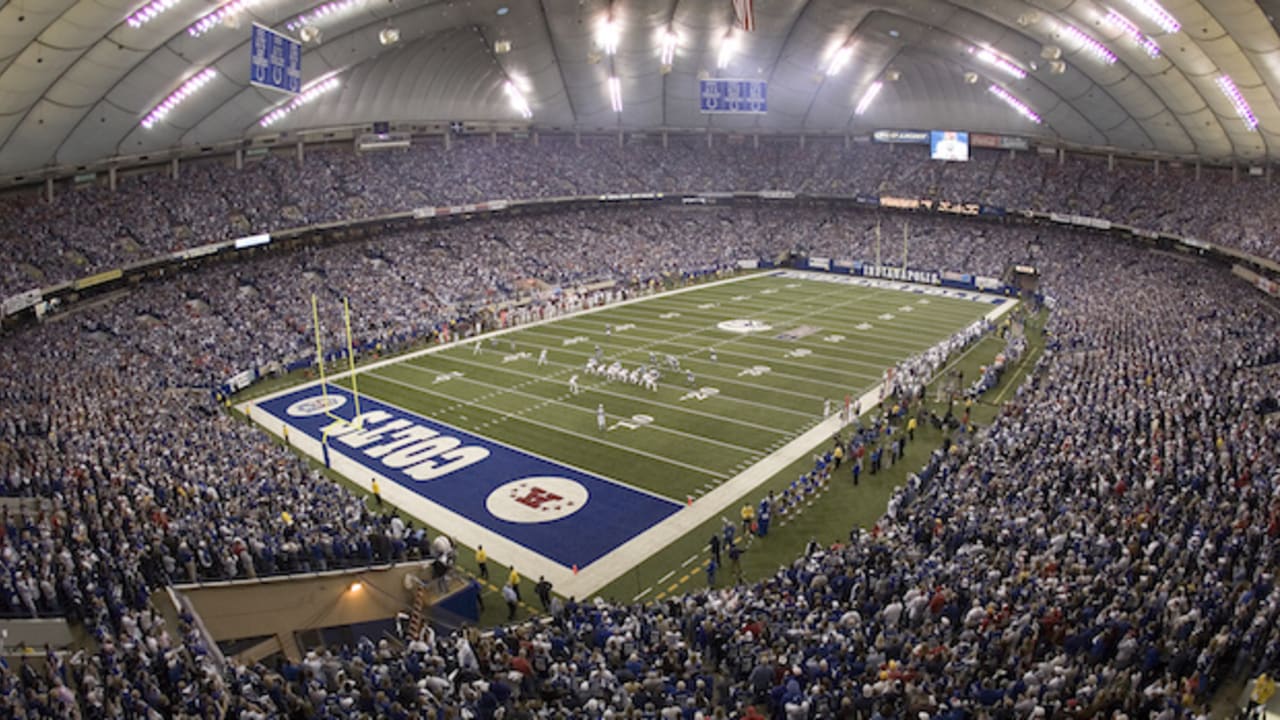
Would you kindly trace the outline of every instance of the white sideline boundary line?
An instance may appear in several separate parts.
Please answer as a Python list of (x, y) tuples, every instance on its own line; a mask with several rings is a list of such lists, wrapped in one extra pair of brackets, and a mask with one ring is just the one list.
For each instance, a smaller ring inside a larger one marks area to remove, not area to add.
[[(712, 518), (721, 514), (745, 495), (755, 490), (795, 461), (809, 454), (813, 448), (828, 440), (845, 425), (837, 412), (732, 478), (724, 482), (686, 507), (646, 530), (593, 563), (563, 586), (557, 585), (556, 591), (583, 599), (619, 578), (642, 562)], [(859, 402), (865, 413), (878, 405), (882, 382), (861, 395)], [(984, 317), (993, 322), (1010, 311), (1020, 303), (1016, 299), (1006, 298), (1004, 302), (988, 311)]]
[[(384, 499), (459, 543), (473, 548), (484, 545), (490, 558), (516, 568), (526, 577), (543, 575), (554, 584), (559, 592), (575, 577), (571, 569), (477, 523), (402, 486), (397, 482), (349, 458), (331, 443), (329, 468), (370, 493), (373, 481), (377, 480)], [(730, 278), (692, 285), (663, 293), (643, 295), (616, 303), (602, 305), (485, 333), (474, 337), (437, 345), (358, 367), (356, 373), (366, 372), (414, 358), (420, 357), (571, 317), (589, 314), (663, 295), (673, 295), (767, 276), (770, 271), (748, 273)], [(254, 413), (255, 406), (281, 396), (321, 385), (319, 378), (240, 403), (235, 406), (253, 422), (279, 438), (289, 437), (286, 443), (323, 464), (324, 453), (320, 441), (311, 438), (299, 429), (260, 410)], [(351, 370), (325, 377), (325, 382), (333, 384), (350, 376)], [(677, 501), (645, 491), (670, 502)], [(607, 481), (630, 487), (606, 477)]]
[[(523, 422), (576, 438), (583, 441), (592, 442), (614, 448), (621, 452), (628, 452), (713, 477), (728, 478), (724, 473), (670, 458), (659, 456), (652, 452), (630, 447), (596, 436), (557, 426), (527, 417), (523, 413), (505, 412), (476, 401), (467, 401), (469, 406), (499, 415), (505, 420)], [(369, 377), (385, 382), (413, 388), (420, 392), (456, 400), (448, 395), (380, 374), (368, 373)], [(490, 437), (481, 436), (478, 432), (457, 428), (457, 430), (482, 437), (488, 442), (507, 444)], [(623, 482), (594, 473), (589, 473), (605, 479), (613, 483), (626, 486)], [(573, 406), (574, 410), (593, 415), (590, 409)], [(736, 452), (753, 452), (747, 448), (730, 446)], [(423, 417), (427, 416), (402, 408), (397, 408), (404, 412)], [(561, 461), (544, 458), (558, 465), (573, 467)], [(521, 452), (536, 454), (513, 445), (507, 445)], [(450, 426), (448, 422), (430, 418), (434, 422)], [(657, 496), (676, 502), (677, 500), (653, 493)], [(679, 434), (692, 438), (697, 437), (686, 433)], [(677, 432), (667, 427), (669, 433)], [(386, 400), (378, 401), (391, 405)], [(569, 403), (559, 402), (565, 406)], [(710, 439), (703, 438), (704, 443)], [(616, 418), (623, 416), (611, 415)], [(492, 387), (499, 387), (483, 383)]]
[[(558, 594), (585, 599), (716, 515), (805, 455), (844, 426), (840, 413), (835, 413), (691, 503), (576, 572), (449, 509), (427, 499), (338, 452), (330, 445), (330, 468), (370, 492), (373, 479), (379, 481), (382, 496), (389, 502), (465, 546), (485, 545), (490, 558), (516, 568), (527, 577), (541, 574), (553, 583)], [(774, 275), (779, 270), (768, 270), (680, 288), (662, 293), (646, 295), (523, 324), (389, 358), (355, 369), (360, 373), (452, 348), (485, 340), (532, 327), (652, 299)], [(291, 426), (263, 411), (252, 413), (255, 405), (320, 384), (319, 378), (235, 405), (256, 424), (282, 439)], [(288, 443), (314, 459), (324, 462), (321, 443), (294, 427)], [(983, 316), (992, 322), (1018, 306), (1019, 300), (1007, 298)], [(877, 405), (882, 382), (868, 389), (858, 400), (865, 412)], [(352, 375), (350, 370), (326, 377), (326, 382), (335, 383)], [(818, 272), (787, 270), (804, 275), (826, 276)], [(908, 285), (912, 283), (883, 280), (879, 282)]]
[[(776, 270), (748, 271), (743, 275), (688, 286), (658, 293), (642, 295), (618, 302), (578, 310), (556, 316), (486, 332), (480, 335), (467, 338), (456, 338), (450, 342), (436, 345), (356, 367), (355, 373), (359, 374), (400, 362), (491, 339), (530, 328), (658, 298), (681, 294), (707, 288), (771, 276)], [(276, 397), (320, 384), (320, 379), (315, 379), (237, 404), (238, 409), (270, 400)], [(350, 376), (352, 371), (346, 370), (326, 377), (326, 382), (335, 383)]]

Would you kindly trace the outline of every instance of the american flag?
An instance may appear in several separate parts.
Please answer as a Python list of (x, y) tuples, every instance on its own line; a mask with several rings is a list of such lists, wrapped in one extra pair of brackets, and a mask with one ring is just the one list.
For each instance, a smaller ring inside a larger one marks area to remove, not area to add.
[(751, 32), (755, 30), (755, 24), (753, 0), (733, 0), (734, 9), (739, 22), (740, 27), (747, 32)]

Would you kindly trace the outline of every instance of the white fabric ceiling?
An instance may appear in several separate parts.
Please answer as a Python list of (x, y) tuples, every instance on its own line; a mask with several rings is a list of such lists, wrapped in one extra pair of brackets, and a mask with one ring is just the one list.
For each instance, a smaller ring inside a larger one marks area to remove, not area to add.
[[(274, 132), (375, 121), (522, 121), (507, 101), (502, 85), (510, 78), (526, 89), (535, 126), (584, 129), (721, 128), (764, 131), (863, 132), (882, 127), (970, 129), (1049, 137), (1067, 143), (1224, 160), (1260, 160), (1280, 157), (1280, 40), (1273, 17), (1280, 12), (1280, 0), (1165, 0), (1163, 5), (1183, 27), (1166, 35), (1128, 0), (757, 0), (757, 31), (743, 36), (740, 52), (723, 71), (715, 68), (720, 43), (735, 22), (731, 0), (464, 0), (364, 0), (317, 23), (324, 37), (303, 55), (304, 82), (337, 71), (342, 86), (270, 128)], [(189, 37), (187, 26), (229, 0), (183, 0), (140, 29), (123, 22), (144, 0), (0, 0), (0, 176), (262, 134), (256, 122), (285, 98), (247, 84), (249, 22), (275, 27), (322, 4), (324, 0), (248, 0), (236, 23), (221, 24), (201, 37)], [(759, 77), (769, 79), (769, 113), (762, 116), (702, 115), (697, 104), (697, 77)], [(138, 125), (142, 117), (187, 79), (211, 65), (219, 76), (149, 131)], [(1155, 59), (1103, 19), (1110, 7), (1126, 14), (1163, 50)], [(1215, 82), (1223, 72), (1231, 75), (1261, 124), (1250, 133)], [(1101, 41), (1120, 58), (1113, 66), (1100, 63), (1062, 30), (1068, 22)], [(1039, 127), (1023, 119), (986, 92), (993, 81), (1021, 99), (1045, 119)], [(1029, 71), (1023, 80), (1010, 77), (973, 57), (971, 47), (990, 47)], [(611, 13), (623, 28), (618, 53), (610, 58), (596, 45), (596, 24)], [(660, 73), (659, 36), (670, 27), (681, 38), (672, 71)], [(895, 74), (867, 115), (854, 116), (854, 106), (865, 87)], [(853, 52), (849, 65), (835, 77), (824, 74), (828, 53), (847, 44)], [(1055, 75), (1040, 54), (1044, 45), (1061, 46), (1067, 71)], [(625, 111), (611, 110), (606, 78), (620, 77)], [(388, 25), (400, 29), (400, 43), (383, 47), (377, 36)], [(511, 41), (510, 53), (494, 54), (498, 40)], [(965, 72), (978, 73), (977, 84), (966, 84)]]

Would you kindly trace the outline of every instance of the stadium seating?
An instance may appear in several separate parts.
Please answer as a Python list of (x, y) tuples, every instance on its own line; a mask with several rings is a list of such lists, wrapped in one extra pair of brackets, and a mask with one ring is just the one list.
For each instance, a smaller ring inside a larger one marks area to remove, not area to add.
[[(762, 583), (695, 593), (642, 607), (569, 602), (554, 621), (413, 642), (404, 650), (368, 642), (277, 667), (235, 666), (220, 675), (191, 627), (166, 628), (147, 605), (147, 592), (166, 583), (359, 565), (413, 556), (428, 539), (420, 530), (400, 533), (343, 488), (321, 481), (290, 453), (219, 412), (207, 389), (236, 368), (306, 355), (309, 292), (351, 297), (361, 339), (397, 344), (512, 292), (524, 276), (565, 283), (597, 279), (633, 280), (727, 266), (736, 259), (795, 248), (869, 258), (865, 215), (823, 208), (682, 210), (621, 208), (467, 224), (216, 266), (140, 287), (129, 296), (0, 338), (0, 481), (9, 496), (53, 498), (54, 511), (5, 514), (0, 531), (0, 612), (15, 616), (67, 615), (98, 637), (100, 651), (50, 659), (49, 671), (0, 667), (0, 717), (63, 717), (75, 705), (86, 718), (229, 713), (231, 717), (419, 717), (438, 707), (446, 717), (718, 717), (756, 706), (770, 717), (1197, 717), (1212, 692), (1234, 672), (1280, 668), (1280, 473), (1280, 423), (1257, 410), (1277, 401), (1280, 320), (1255, 292), (1220, 271), (1064, 229), (1043, 231), (1037, 263), (1056, 302), (1048, 353), (993, 426), (951, 453), (941, 453), (893, 498), (880, 524), (851, 533), (848, 543), (806, 554)], [(24, 221), (41, 241), (20, 241), (14, 252), (52, 275), (81, 266), (49, 249), (73, 248), (93, 266), (121, 260), (120, 232), (147, 252), (171, 247), (176, 220), (200, 236), (225, 234), (228, 215), (242, 214), (255, 227), (297, 224), (275, 209), (293, 205), (307, 221), (345, 214), (359, 197), (368, 213), (422, 201), (419, 187), (447, 187), (448, 199), (563, 193), (622, 179), (623, 187), (724, 187), (719, 167), (735, 167), (740, 183), (836, 190), (875, 184), (903, 194), (947, 186), (1013, 205), (1015, 196), (1065, 197), (1101, 209), (1155, 190), (1093, 189), (1086, 167), (989, 158), (964, 168), (878, 162), (878, 149), (857, 147), (833, 160), (811, 147), (814, 176), (793, 168), (794, 151), (772, 148), (761, 168), (749, 170), (732, 145), (707, 151), (686, 167), (657, 160), (679, 154), (654, 147), (591, 150), (612, 161), (585, 163), (575, 149), (548, 143), (515, 151), (543, 168), (535, 177), (504, 148), (464, 148), (435, 165), (404, 157), (312, 153), (307, 166), (327, 175), (288, 196), (244, 199), (219, 166), (189, 170), (174, 187), (221, 186), (222, 196), (205, 204), (133, 178), (134, 213), (118, 215), (99, 190), (80, 191), (59, 210), (35, 203), (6, 214), (6, 238)], [(1025, 229), (913, 216), (913, 254), (922, 263), (992, 274), (1027, 255)], [(1180, 195), (1208, 214), (1220, 187)], [(272, 159), (247, 176), (285, 171)]]
[(465, 137), (446, 152), (441, 141), (419, 143), (407, 151), (356, 155), (348, 147), (311, 149), (300, 168), (291, 155), (266, 154), (235, 171), (225, 158), (185, 163), (176, 180), (155, 172), (121, 176), (116, 192), (95, 184), (59, 189), (55, 204), (46, 204), (32, 191), (0, 199), (0, 236), (12, 260), (0, 270), (0, 297), (206, 243), (318, 222), (372, 216), (430, 205), (607, 193), (784, 189), (819, 194), (875, 193), (984, 203), (998, 207), (1091, 215), (1154, 230), (1180, 233), (1273, 259), (1280, 259), (1280, 212), (1274, 203), (1258, 202), (1259, 194), (1270, 191), (1265, 179), (1246, 176), (1234, 183), (1228, 170), (1204, 168), (1198, 180), (1194, 168), (1165, 163), (1157, 176), (1151, 163), (1120, 161), (1109, 171), (1105, 159), (1072, 154), (1060, 165), (1055, 156), (976, 149), (972, 163), (929, 162), (925, 148), (844, 143), (839, 138), (810, 139), (802, 149), (794, 139), (765, 139), (756, 150), (747, 138), (723, 139), (709, 149), (701, 138), (674, 137), (666, 149), (653, 136), (619, 147), (615, 138), (584, 138), (581, 148), (569, 137), (549, 136), (538, 142)]

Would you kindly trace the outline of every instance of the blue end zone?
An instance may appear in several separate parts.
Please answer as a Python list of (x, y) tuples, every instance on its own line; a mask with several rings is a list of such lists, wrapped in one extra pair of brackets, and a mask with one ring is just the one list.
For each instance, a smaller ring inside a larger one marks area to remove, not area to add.
[(334, 416), (349, 421), (355, 417), (354, 401), (348, 391), (329, 385), (327, 408), (317, 385), (260, 402), (257, 407), (319, 442), (329, 427), (327, 453), (341, 455), (427, 499), (564, 566), (583, 568), (680, 509), (682, 505), (512, 448), (361, 395), (361, 426), (334, 420)]

